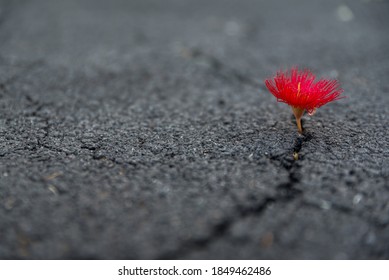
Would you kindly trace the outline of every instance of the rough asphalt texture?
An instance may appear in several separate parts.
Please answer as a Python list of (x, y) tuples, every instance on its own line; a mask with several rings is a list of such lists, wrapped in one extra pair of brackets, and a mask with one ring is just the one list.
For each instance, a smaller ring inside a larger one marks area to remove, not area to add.
[[(0, 0), (0, 259), (317, 259), (389, 259), (389, 122), (389, 1), (305, 1), (204, 0), (22, 1)], [(299, 136), (290, 108), (276, 100), (264, 87), (263, 80), (279, 69), (295, 65), (310, 68), (319, 76), (339, 79), (348, 98), (324, 106), (312, 117), (304, 116), (305, 136)], [(299, 152), (299, 160), (293, 160), (293, 152)]]

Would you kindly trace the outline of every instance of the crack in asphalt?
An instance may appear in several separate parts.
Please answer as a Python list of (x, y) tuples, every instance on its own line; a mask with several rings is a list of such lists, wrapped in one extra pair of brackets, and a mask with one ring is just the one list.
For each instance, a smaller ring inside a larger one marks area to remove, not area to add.
[[(293, 199), (303, 194), (303, 192), (295, 187), (301, 180), (302, 175), (298, 173), (302, 166), (301, 163), (304, 159), (299, 154), (302, 149), (304, 143), (308, 142), (312, 139), (312, 135), (308, 133), (303, 135), (299, 135), (295, 140), (292, 150), (282, 154), (270, 157), (271, 160), (279, 162), (282, 168), (288, 172), (288, 181), (280, 184), (276, 187), (279, 192), (289, 199)], [(300, 159), (295, 159), (293, 155), (297, 155)]]
[(156, 259), (162, 260), (167, 259), (176, 259), (181, 258), (195, 251), (197, 251), (207, 247), (210, 244), (221, 238), (226, 235), (232, 226), (238, 221), (244, 218), (251, 216), (255, 216), (259, 215), (265, 211), (269, 205), (277, 201), (271, 197), (266, 197), (260, 204), (254, 205), (250, 207), (242, 207), (238, 206), (237, 209), (238, 214), (233, 217), (228, 218), (213, 227), (209, 236), (203, 238), (187, 240), (180, 245), (177, 250), (169, 252), (164, 253), (157, 257)]
[[(290, 203), (303, 194), (301, 190), (295, 188), (295, 185), (300, 182), (298, 171), (301, 167), (301, 165), (296, 165), (296, 161), (292, 159), (289, 151), (280, 156), (276, 156), (270, 159), (278, 161), (281, 163), (281, 167), (288, 171), (288, 182), (280, 183), (276, 188), (278, 193), (274, 196), (270, 196), (266, 197), (257, 204), (243, 207), (238, 204), (236, 211), (238, 214), (228, 218), (213, 227), (210, 234), (205, 238), (188, 240), (182, 243), (176, 250), (164, 253), (157, 257), (157, 259), (175, 259), (182, 258), (189, 254), (206, 248), (212, 243), (222, 238), (227, 235), (234, 224), (242, 219), (252, 216), (256, 216), (257, 217), (263, 214), (271, 204), (278, 203)], [(297, 138), (292, 148), (293, 152), (298, 153), (301, 151), (304, 143), (308, 142), (312, 139), (312, 135), (306, 134)]]
[[(284, 169), (288, 171), (289, 175), (288, 176), (289, 180), (288, 181), (277, 186), (278, 191), (282, 193), (287, 198), (292, 200), (303, 195), (303, 191), (295, 188), (296, 184), (298, 184), (301, 180), (302, 175), (298, 173), (301, 168), (301, 162), (304, 158), (300, 156), (300, 160), (293, 160), (291, 156), (286, 156), (283, 153), (282, 156), (278, 155), (269, 158), (273, 160), (279, 161)], [(350, 216), (356, 217), (363, 220), (369, 224), (378, 228), (382, 228), (386, 227), (389, 223), (383, 222), (378, 220), (371, 217), (367, 217), (361, 213), (352, 210), (353, 209), (343, 205), (331, 203), (331, 209)], [(298, 154), (302, 149), (304, 144), (310, 141), (313, 137), (310, 133), (305, 133), (304, 135), (300, 135), (295, 141), (293, 148), (293, 152)], [(305, 206), (323, 210), (322, 206), (313, 202), (307, 201), (303, 199), (301, 202), (301, 206)]]

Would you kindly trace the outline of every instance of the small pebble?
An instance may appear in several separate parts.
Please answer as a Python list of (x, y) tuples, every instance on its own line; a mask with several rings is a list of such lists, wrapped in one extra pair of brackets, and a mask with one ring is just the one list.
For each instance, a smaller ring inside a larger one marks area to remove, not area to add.
[(323, 210), (327, 210), (331, 209), (331, 203), (327, 201), (323, 200), (323, 202), (322, 200), (320, 206)]
[(359, 204), (363, 197), (363, 195), (361, 194), (356, 194), (353, 199), (353, 203), (354, 205)]

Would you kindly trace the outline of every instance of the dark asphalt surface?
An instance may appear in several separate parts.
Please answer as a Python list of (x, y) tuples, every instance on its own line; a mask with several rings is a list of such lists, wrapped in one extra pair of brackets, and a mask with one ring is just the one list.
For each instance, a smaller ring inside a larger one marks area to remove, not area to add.
[[(0, 0), (0, 259), (347, 259), (389, 259), (389, 146), (388, 125), (389, 83), (389, 1), (305, 1), (204, 0), (20, 1)], [(348, 98), (324, 106), (312, 117), (304, 116), (305, 135), (299, 137), (291, 110), (284, 104), (278, 103), (266, 89), (262, 81), (277, 71), (294, 65), (308, 67), (319, 76), (339, 79)], [(299, 160), (293, 160), (293, 152), (299, 152)]]

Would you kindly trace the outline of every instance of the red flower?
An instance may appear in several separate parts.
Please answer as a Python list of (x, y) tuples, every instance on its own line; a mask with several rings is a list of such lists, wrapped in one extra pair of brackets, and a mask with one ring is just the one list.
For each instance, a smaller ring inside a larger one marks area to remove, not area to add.
[(316, 109), (330, 102), (343, 98), (340, 96), (343, 91), (340, 86), (337, 80), (333, 80), (321, 79), (315, 82), (315, 76), (311, 71), (306, 69), (301, 71), (296, 68), (292, 68), (289, 72), (285, 72), (279, 71), (274, 78), (265, 80), (265, 83), (270, 92), (276, 97), (278, 102), (283, 102), (291, 106), (296, 118), (299, 132), (302, 133), (301, 118), (305, 110), (310, 114), (314, 113)]

